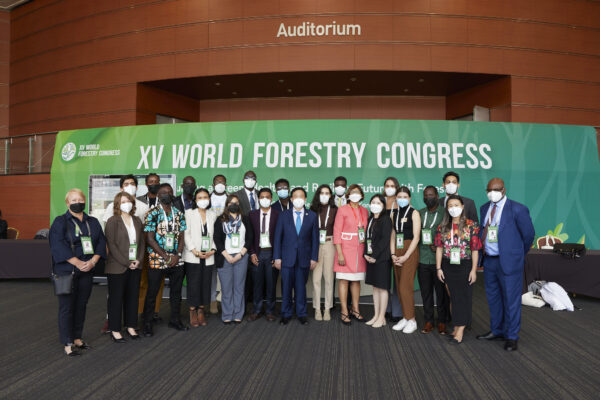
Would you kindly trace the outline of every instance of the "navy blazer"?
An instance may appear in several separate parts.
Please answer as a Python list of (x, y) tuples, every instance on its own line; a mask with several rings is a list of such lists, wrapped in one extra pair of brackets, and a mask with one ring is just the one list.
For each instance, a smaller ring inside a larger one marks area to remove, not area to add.
[[(507, 198), (502, 211), (500, 223), (498, 230), (498, 240), (500, 263), (503, 272), (507, 275), (523, 272), (524, 267), (524, 260), (525, 256), (530, 249), (534, 239), (535, 233), (534, 227), (529, 213), (529, 209), (524, 205)], [(491, 202), (487, 202), (480, 208), (482, 227), (479, 234), (484, 247), (485, 245), (485, 238), (483, 237), (485, 224), (485, 219)], [(485, 254), (481, 263), (485, 264)]]
[[(259, 245), (260, 239), (260, 220), (262, 217), (262, 210), (260, 209), (258, 210), (254, 210), (249, 213), (249, 218), (254, 234), (254, 239), (249, 249), (249, 254), (252, 255), (254, 254), (259, 255), (261, 250)], [(279, 214), (280, 213), (271, 206), (271, 215), (269, 221), (269, 239), (272, 246), (274, 242), (274, 235)]]
[(310, 266), (310, 261), (318, 261), (319, 243), (318, 221), (317, 214), (312, 211), (305, 209), (303, 221), (299, 236), (296, 231), (294, 208), (282, 212), (279, 216), (275, 230), (273, 258), (275, 260), (282, 259), (282, 267), (286, 267), (290, 268), (295, 266), (298, 259), (298, 267), (307, 268)]
[[(56, 274), (61, 275), (70, 274), (73, 270), (74, 266), (66, 260), (75, 257), (83, 261), (87, 261), (91, 259), (93, 255), (84, 255), (80, 237), (75, 235), (75, 223), (77, 224), (83, 236), (91, 236), (95, 256), (99, 255), (101, 259), (106, 259), (106, 240), (99, 221), (95, 218), (84, 213), (82, 221), (73, 216), (68, 210), (67, 213), (59, 216), (54, 219), (49, 232), (49, 241), (53, 263), (53, 269)], [(91, 232), (88, 232), (86, 221), (89, 225)], [(71, 240), (73, 241), (74, 249), (71, 248)]]

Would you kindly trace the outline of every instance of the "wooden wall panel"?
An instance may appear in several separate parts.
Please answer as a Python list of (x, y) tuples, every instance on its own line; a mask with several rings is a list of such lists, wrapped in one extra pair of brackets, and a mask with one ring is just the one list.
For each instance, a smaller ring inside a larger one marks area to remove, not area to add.
[[(510, 78), (503, 78), (484, 84), (447, 96), (446, 105), (446, 119), (453, 119), (467, 115), (472, 114), (474, 105), (481, 106), (492, 109), (505, 109), (511, 105), (511, 82)], [(506, 118), (506, 113), (494, 114), (503, 120)]]
[(185, 120), (194, 122), (199, 120), (199, 102), (193, 99), (178, 95), (145, 85), (139, 84), (137, 87), (137, 111), (138, 111), (136, 124), (140, 125), (145, 124), (156, 124), (156, 114), (160, 114)]
[(18, 175), (0, 176), (0, 185), (2, 189), (0, 192), (0, 208), (2, 211), (2, 219), (7, 220), (9, 227), (13, 227), (19, 229), (21, 239), (32, 239), (37, 231), (44, 228), (49, 228), (50, 224), (49, 218), (50, 200), (50, 174), (39, 174), (37, 175)]

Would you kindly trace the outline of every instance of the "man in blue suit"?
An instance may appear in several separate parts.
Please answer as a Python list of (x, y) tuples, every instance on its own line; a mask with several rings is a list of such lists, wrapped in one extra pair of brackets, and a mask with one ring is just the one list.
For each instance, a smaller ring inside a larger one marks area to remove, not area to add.
[(314, 269), (317, 264), (319, 248), (319, 236), (316, 212), (304, 209), (307, 195), (304, 189), (296, 186), (291, 193), (293, 208), (282, 212), (279, 216), (275, 230), (273, 251), (274, 267), (281, 271), (282, 287), (282, 307), (280, 324), (286, 325), (292, 316), (292, 289), (294, 293), (294, 298), (296, 306), (296, 314), (300, 323), (304, 325), (308, 323), (306, 316), (306, 287), (309, 271)]
[(488, 201), (480, 209), (481, 220), (484, 227), (479, 233), (484, 247), (483, 259), (485, 288), (490, 312), (490, 332), (476, 337), (481, 340), (505, 340), (504, 349), (508, 351), (516, 351), (521, 317), (521, 300), (524, 264), (524, 259), (533, 242), (535, 233), (528, 207), (506, 198), (506, 190), (503, 180), (494, 177), (487, 185)]

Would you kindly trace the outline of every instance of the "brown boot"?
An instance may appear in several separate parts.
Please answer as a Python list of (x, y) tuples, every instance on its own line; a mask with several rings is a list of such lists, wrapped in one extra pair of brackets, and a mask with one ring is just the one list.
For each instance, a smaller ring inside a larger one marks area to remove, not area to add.
[(198, 308), (197, 313), (197, 324), (201, 326), (206, 326), (207, 324), (205, 317), (203, 308)]
[(197, 310), (193, 309), (195, 310), (190, 310), (190, 325), (193, 327), (197, 327), (199, 326)]
[(218, 314), (218, 305), (217, 301), (212, 301), (210, 304), (210, 313), (213, 314)]

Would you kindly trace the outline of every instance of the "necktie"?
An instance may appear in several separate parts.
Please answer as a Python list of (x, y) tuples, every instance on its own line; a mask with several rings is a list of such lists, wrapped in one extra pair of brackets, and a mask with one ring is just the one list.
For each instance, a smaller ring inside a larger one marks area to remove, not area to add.
[(262, 224), (262, 226), (261, 233), (265, 233), (266, 231), (266, 219), (267, 213), (263, 213)]
[(300, 233), (302, 223), (301, 218), (301, 211), (296, 211), (295, 213), (297, 214), (296, 221), (296, 229), (298, 236)]
[(255, 206), (256, 204), (254, 199), (253, 192), (250, 192), (250, 202), (251, 210), (255, 210)]
[(495, 203), (494, 203), (490, 216), (490, 217), (486, 223), (484, 230), (483, 236), (484, 240), (487, 240), (488, 227), (490, 224), (490, 222), (494, 220), (497, 204)]

